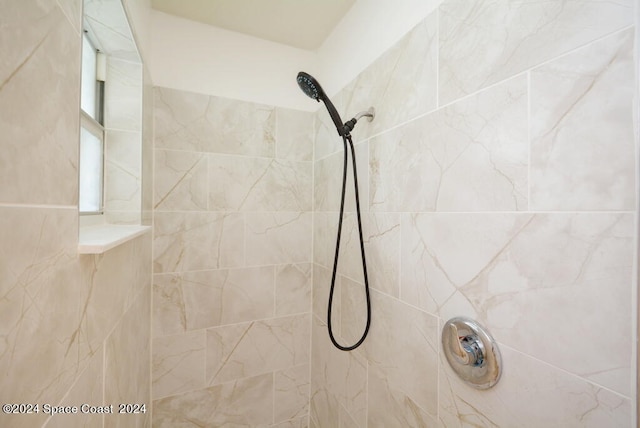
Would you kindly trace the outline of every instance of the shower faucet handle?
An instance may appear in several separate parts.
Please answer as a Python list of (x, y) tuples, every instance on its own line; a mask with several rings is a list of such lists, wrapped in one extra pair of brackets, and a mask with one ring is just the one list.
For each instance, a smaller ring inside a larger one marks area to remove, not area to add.
[(502, 363), (497, 345), (486, 329), (472, 319), (461, 317), (455, 317), (446, 322), (442, 330), (442, 350), (449, 364), (455, 373), (467, 384), (478, 389), (488, 389), (495, 385), (500, 379)]
[(474, 334), (462, 335), (461, 334), (455, 324), (449, 324), (449, 331), (451, 348), (450, 350), (453, 357), (462, 365), (481, 366), (484, 362), (484, 355), (482, 342), (478, 336)]

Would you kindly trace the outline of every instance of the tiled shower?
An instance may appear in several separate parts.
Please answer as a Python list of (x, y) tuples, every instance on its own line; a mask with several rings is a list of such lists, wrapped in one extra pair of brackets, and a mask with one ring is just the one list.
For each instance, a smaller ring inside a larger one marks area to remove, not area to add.
[[(326, 332), (326, 306), (333, 259), (342, 163), (342, 145), (325, 110), (312, 113), (155, 85), (144, 75), (143, 159), (154, 172), (142, 184), (143, 219), (151, 218), (154, 231), (99, 255), (77, 255), (77, 168), (81, 6), (79, 1), (0, 2), (0, 128), (3, 132), (0, 160), (0, 318), (3, 403), (50, 403), (54, 405), (146, 403), (149, 411), (139, 415), (0, 415), (0, 426), (65, 426), (464, 427), (633, 427), (636, 422), (637, 213), (638, 139), (634, 95), (637, 91), (634, 1), (577, 1), (447, 0), (331, 98), (344, 116), (375, 106), (375, 121), (361, 121), (354, 130), (373, 311), (371, 330), (363, 346), (350, 354), (333, 349)], [(441, 354), (440, 333), (444, 322), (455, 315), (475, 318), (493, 334), (502, 355), (505, 371), (495, 388), (480, 392), (459, 381)], [(356, 340), (362, 331), (365, 316), (353, 193), (348, 193), (333, 323), (343, 344)]]

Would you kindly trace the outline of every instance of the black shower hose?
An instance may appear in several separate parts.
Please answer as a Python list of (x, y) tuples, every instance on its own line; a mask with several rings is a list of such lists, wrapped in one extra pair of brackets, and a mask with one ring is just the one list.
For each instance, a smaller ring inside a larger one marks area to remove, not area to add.
[[(359, 347), (364, 341), (368, 333), (371, 322), (371, 304), (365, 254), (360, 208), (358, 186), (355, 153), (352, 137), (348, 133), (342, 136), (344, 147), (343, 176), (340, 209), (334, 261), (328, 304), (328, 311), (327, 319), (329, 336), (334, 346), (343, 351), (350, 351)], [(348, 140), (351, 153), (354, 182), (355, 198), (362, 264), (363, 270), (365, 294), (366, 295), (367, 317), (366, 325), (363, 333), (360, 339), (354, 344), (350, 346), (344, 346), (338, 343), (334, 336), (332, 326), (332, 306), (339, 255), (339, 251), (344, 211), (347, 168), (347, 159), (348, 155), (347, 140)]]

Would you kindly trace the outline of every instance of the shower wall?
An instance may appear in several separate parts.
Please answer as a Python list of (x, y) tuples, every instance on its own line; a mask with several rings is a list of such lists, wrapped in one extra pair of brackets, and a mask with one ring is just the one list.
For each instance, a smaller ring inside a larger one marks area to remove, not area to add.
[[(314, 174), (314, 242), (310, 425), (314, 427), (416, 426), (635, 427), (634, 294), (637, 143), (633, 136), (632, 100), (636, 77), (633, 63), (634, 1), (550, 2), (446, 0), (436, 10), (332, 99), (346, 117), (374, 105), (378, 115), (372, 123), (361, 122), (355, 131), (373, 312), (370, 335), (358, 351), (346, 353), (333, 349), (326, 331), (326, 309), (339, 202), (343, 150), (328, 115), (321, 108), (316, 115)], [(502, 354), (504, 370), (501, 381), (491, 390), (479, 391), (465, 385), (450, 369), (441, 352), (440, 333), (443, 323), (454, 315), (475, 318), (492, 333)], [(341, 343), (353, 343), (361, 334), (366, 317), (352, 192), (348, 199), (333, 319)]]
[[(0, 374), (0, 399), (1, 403), (36, 404), (40, 405), (38, 414), (0, 414), (0, 426), (23, 427), (115, 426), (150, 426), (150, 370), (151, 236), (147, 234), (100, 255), (78, 255), (78, 167), (82, 1), (42, 1), (34, 2), (1, 2), (0, 48), (2, 63), (0, 67), (0, 241)], [(94, 406), (114, 405), (116, 412), (118, 403), (146, 404), (147, 413), (135, 415), (72, 414), (47, 417), (43, 405), (79, 406), (84, 403)]]
[(184, 424), (203, 426), (305, 426), (308, 419), (309, 400), (312, 249), (312, 190), (313, 114), (159, 87), (155, 91), (153, 337), (153, 425), (159, 427), (171, 427)]

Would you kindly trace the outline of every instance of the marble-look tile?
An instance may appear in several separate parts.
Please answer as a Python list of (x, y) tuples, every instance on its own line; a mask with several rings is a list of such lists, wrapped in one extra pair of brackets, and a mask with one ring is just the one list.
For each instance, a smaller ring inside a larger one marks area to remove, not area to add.
[(276, 283), (275, 308), (275, 316), (282, 316), (310, 312), (311, 310), (312, 286), (312, 263), (299, 263), (297, 264), (285, 264), (276, 267), (275, 278)]
[(397, 298), (399, 297), (400, 285), (401, 224), (401, 216), (397, 213), (383, 213), (373, 212), (368, 215), (365, 250), (369, 283), (372, 288)]
[[(340, 149), (340, 152), (323, 159), (314, 164), (314, 211), (339, 211), (340, 207), (343, 176), (344, 150)], [(360, 207), (362, 212), (367, 212), (369, 208), (369, 172), (368, 168), (369, 160), (369, 146), (367, 142), (355, 144), (357, 178)], [(348, 147), (347, 168), (347, 177), (345, 190), (345, 203), (344, 208), (345, 212), (355, 212), (356, 208), (351, 151)]]
[(207, 337), (206, 377), (209, 384), (214, 385), (232, 380), (288, 368), (293, 366), (307, 363), (309, 358), (309, 345), (310, 335), (309, 314), (300, 315), (211, 328), (206, 331)]
[(313, 212), (313, 218), (314, 222), (313, 229), (313, 262), (326, 268), (331, 269), (333, 265), (334, 258), (339, 214), (334, 212)]
[(435, 419), (423, 410), (408, 396), (402, 391), (393, 386), (386, 380), (384, 375), (370, 368), (368, 378), (368, 427), (414, 427), (419, 428), (436, 427), (438, 425)]
[(54, 0), (23, 3), (6, 1), (2, 5), (2, 25), (0, 29), (0, 51), (3, 59), (0, 65), (0, 145), (4, 148), (0, 153), (0, 190), (0, 202), (64, 205), (78, 205), (78, 163), (80, 75), (80, 36), (77, 29), (73, 28)]
[(82, 29), (83, 2), (84, 0), (56, 0), (59, 6), (78, 33), (80, 33)]
[(342, 92), (344, 107), (342, 120), (347, 121), (359, 112), (374, 107), (377, 115), (371, 123), (364, 119), (360, 120), (352, 133), (356, 142), (437, 108), (437, 15), (433, 12), (361, 73)]
[[(0, 248), (0, 335), (2, 342), (0, 349), (0, 369), (3, 375), (0, 399), (3, 403), (32, 403), (36, 402), (57, 404), (89, 363), (91, 355), (96, 353), (98, 348), (90, 349), (84, 335), (86, 331), (82, 324), (83, 308), (89, 294), (81, 279), (76, 263), (77, 239), (77, 209), (63, 209), (8, 208), (3, 206), (0, 210), (0, 234), (3, 238)], [(27, 427), (42, 424), (47, 417), (42, 413), (35, 415), (22, 415), (1, 413), (0, 426)]]
[[(337, 270), (338, 274), (359, 281), (363, 281), (363, 267), (357, 218), (356, 213), (345, 213), (343, 218)], [(335, 217), (334, 224), (328, 227), (332, 232), (326, 238), (327, 253), (330, 257), (328, 267), (333, 267), (338, 226), (338, 215), (329, 216), (330, 223), (332, 217)], [(367, 236), (367, 220), (366, 215), (362, 222), (363, 234), (365, 241)]]
[(503, 361), (504, 371), (499, 382), (492, 389), (485, 391), (479, 391), (469, 387), (461, 381), (448, 365), (445, 358), (441, 358), (440, 379), (440, 424), (447, 427), (458, 428), (473, 426), (500, 427), (516, 426), (525, 428), (550, 427), (632, 427), (632, 413), (630, 400), (544, 363), (499, 344)]
[[(332, 272), (331, 268), (327, 268), (316, 264), (313, 265), (313, 284), (312, 297), (313, 295), (312, 308), (313, 314), (325, 323), (327, 319), (327, 309), (330, 289), (332, 276)], [(343, 277), (336, 275), (335, 284), (334, 296), (332, 304), (332, 324), (333, 328), (336, 333), (340, 333), (341, 309), (341, 282)]]
[(216, 153), (237, 154), (252, 156), (275, 157), (275, 109), (268, 106), (165, 88), (156, 88), (154, 108), (155, 116), (155, 148), (164, 148)]
[[(527, 208), (528, 145), (527, 128), (527, 75), (521, 75), (372, 139), (370, 143), (369, 173), (370, 177), (370, 210), (375, 211), (468, 211), (523, 210)], [(316, 187), (322, 185), (316, 180)]]
[(140, 211), (120, 211), (105, 209), (104, 214), (105, 223), (110, 224), (135, 225), (139, 225), (141, 221), (142, 216)]
[(629, 29), (589, 45), (531, 71), (531, 209), (546, 211), (553, 210), (633, 210), (636, 206), (635, 146), (634, 141), (632, 103), (635, 82), (633, 60), (633, 29)]
[[(371, 287), (396, 297), (399, 295), (400, 256), (400, 215), (396, 213), (383, 213), (374, 212), (363, 215), (362, 224), (368, 280)], [(356, 213), (346, 213), (343, 220), (338, 265), (338, 273), (355, 281), (364, 282), (364, 277), (361, 246)], [(323, 219), (336, 224), (323, 227), (330, 232), (325, 236), (317, 238), (319, 247), (323, 254), (317, 258), (318, 262), (332, 269), (335, 252), (337, 226), (337, 215), (331, 213)]]
[[(342, 149), (343, 145), (342, 139), (337, 132), (336, 128), (325, 107), (321, 105), (314, 113), (314, 160), (318, 161)], [(342, 91), (336, 95), (330, 97), (334, 105), (339, 112), (344, 110)]]
[(103, 340), (111, 333), (115, 325), (135, 301), (143, 290), (151, 286), (151, 273), (148, 268), (151, 258), (151, 238), (148, 234), (116, 247), (101, 255), (89, 255), (80, 257), (80, 265), (82, 270), (81, 279), (88, 294), (83, 312), (82, 328), (85, 339), (90, 349), (94, 349), (101, 345)]
[(262, 375), (213, 386), (208, 388), (154, 401), (153, 414), (153, 426), (160, 428), (188, 427), (199, 426), (205, 427), (224, 426), (267, 427), (271, 425), (273, 420), (273, 377), (272, 373)]
[[(516, 234), (531, 221), (531, 215), (525, 214), (481, 213), (482, 214), (444, 213), (420, 214), (402, 214), (401, 227), (402, 248), (401, 253), (401, 300), (433, 314), (442, 316), (442, 307), (457, 293), (458, 287), (472, 281), (483, 268), (488, 265), (512, 238)], [(464, 308), (464, 313), (468, 313), (469, 308)]]
[[(105, 88), (105, 113), (105, 128), (112, 129), (134, 131), (141, 131), (142, 127), (142, 87), (143, 81), (142, 72), (142, 64), (139, 62), (124, 61), (111, 56), (107, 62), (107, 72)], [(140, 144), (137, 145), (139, 151)]]
[(150, 316), (150, 288), (145, 288), (133, 304), (121, 319), (115, 329), (105, 341), (104, 400), (106, 405), (113, 404), (115, 409), (119, 403), (145, 405), (145, 412), (141, 413), (105, 415), (104, 426), (109, 427), (123, 426), (140, 427), (147, 426), (150, 420), (151, 402), (151, 377), (149, 369), (151, 365), (150, 328), (149, 322)]
[(196, 210), (208, 210), (208, 169), (207, 156), (203, 153), (156, 149), (154, 153), (154, 169), (153, 192), (154, 196), (153, 209), (159, 211), (168, 211), (177, 210), (181, 211)]
[[(487, 327), (497, 340), (527, 354), (627, 396), (631, 389), (631, 301), (633, 253), (633, 215), (608, 213), (578, 214), (552, 214), (471, 214), (447, 215), (425, 214), (412, 216), (405, 232), (403, 222), (403, 237), (407, 237), (407, 249), (403, 254), (403, 266), (413, 266), (414, 274), (403, 270), (402, 297), (408, 301), (417, 302), (416, 295), (431, 296), (431, 309), (445, 319), (462, 314), (476, 319)], [(590, 343), (590, 358), (582, 358), (584, 340)], [(430, 291), (405, 292), (405, 283), (408, 290), (412, 287)], [(562, 342), (561, 347), (547, 345)]]
[(327, 426), (335, 427), (339, 427), (339, 416), (338, 411), (340, 404), (336, 393), (338, 389), (336, 385), (336, 371), (330, 363), (330, 358), (337, 356), (346, 354), (333, 348), (326, 333), (326, 325), (316, 316), (312, 316), (311, 331), (312, 340), (311, 363), (310, 408), (310, 426), (319, 428)]
[[(102, 406), (107, 405), (104, 400), (103, 394), (104, 386), (104, 356), (103, 350), (101, 347), (92, 357), (86, 369), (81, 373), (73, 386), (59, 405), (64, 406), (77, 406), (83, 403), (89, 403), (94, 406)], [(67, 414), (61, 413), (50, 417), (44, 427), (49, 428), (67, 428), (71, 426), (75, 427), (90, 428), (103, 425), (103, 414), (93, 413), (77, 414)]]
[(153, 385), (153, 397), (155, 401), (159, 398), (205, 387), (205, 338), (205, 330), (199, 330), (176, 335), (159, 337), (154, 338), (153, 343), (152, 371)]
[[(97, 256), (77, 256), (77, 209), (4, 208), (0, 210), (0, 233), (6, 240), (6, 245), (0, 247), (0, 293), (3, 297), (0, 307), (3, 343), (0, 361), (0, 367), (5, 374), (2, 402), (34, 402), (58, 404), (67, 393), (71, 396), (82, 389), (91, 387), (85, 382), (85, 369), (94, 361), (92, 357), (103, 352), (103, 344), (110, 333), (131, 321), (134, 325), (127, 325), (126, 330), (132, 330), (142, 345), (149, 344), (145, 338), (147, 323), (123, 315), (150, 284), (150, 237), (144, 236)], [(25, 419), (2, 414), (0, 418), (0, 426), (36, 426), (45, 415)], [(128, 385), (126, 376), (118, 376), (119, 389), (143, 387), (145, 383), (135, 379), (137, 385)], [(148, 316), (141, 310), (136, 310), (144, 319)], [(149, 296), (142, 299), (149, 305)], [(47, 356), (40, 362), (39, 355)], [(141, 367), (132, 365), (133, 371)], [(97, 372), (89, 368), (93, 376)]]
[(187, 331), (187, 318), (182, 285), (182, 273), (176, 273), (174, 274), (155, 274), (153, 277), (153, 309), (152, 320), (153, 330), (152, 335), (155, 337), (182, 333)]
[[(439, 335), (437, 318), (376, 291), (371, 290), (371, 301), (374, 317), (369, 334), (363, 345), (362, 353), (369, 363), (369, 370), (374, 369), (393, 390), (401, 391), (419, 407), (433, 417), (437, 414), (437, 402), (438, 388), (437, 384)], [(348, 312), (343, 311), (342, 322), (347, 325), (356, 325), (355, 321), (349, 319)]]
[(340, 405), (339, 410), (339, 423), (338, 428), (359, 428), (364, 427), (367, 425), (362, 425), (356, 422), (355, 420), (344, 407), (345, 406)]
[(154, 220), (154, 272), (159, 273), (222, 268), (229, 268), (242, 266), (244, 261), (244, 219), (242, 214), (228, 213), (199, 212), (195, 213), (185, 212), (156, 212)]
[(270, 266), (210, 271), (189, 272), (183, 273), (183, 289), (187, 319), (187, 329), (203, 328), (267, 318), (274, 315), (274, 285), (275, 267)]
[(338, 330), (342, 339), (341, 344), (344, 346), (350, 346), (359, 341), (365, 331), (367, 319), (367, 309), (365, 287), (363, 278), (355, 281), (345, 277), (340, 277), (340, 305), (341, 311), (340, 330)]
[(121, 1), (105, 0), (84, 0), (84, 16), (94, 32), (96, 36), (103, 46), (104, 51), (109, 53), (112, 58), (116, 58), (127, 61), (136, 62), (140, 61), (138, 51)]
[[(314, 316), (312, 336), (312, 371), (311, 375), (312, 415), (319, 412), (322, 416), (319, 420), (321, 426), (326, 426), (326, 420), (322, 418), (339, 416), (332, 412), (338, 412), (337, 405), (331, 409), (322, 409), (328, 404), (334, 401), (344, 408), (355, 421), (357, 426), (366, 426), (367, 388), (367, 362), (356, 352), (345, 352), (335, 348), (328, 337), (324, 323)], [(342, 341), (336, 329), (337, 341)], [(318, 407), (313, 410), (314, 405)], [(315, 405), (314, 400), (318, 400)]]
[(272, 425), (270, 428), (309, 428), (309, 415), (305, 415), (297, 418)]
[(153, 216), (155, 179), (154, 178), (154, 160), (153, 137), (154, 133), (153, 114), (153, 88), (150, 73), (147, 67), (143, 63), (143, 98), (142, 135), (142, 143), (141, 150), (142, 154), (141, 173), (142, 180), (141, 195), (141, 222), (145, 225), (151, 225)]
[(514, 75), (624, 27), (633, 24), (633, 0), (607, 1), (587, 1), (575, 0), (556, 2), (533, 2), (521, 0), (448, 0), (441, 4), (439, 11), (439, 58), (440, 106), (455, 99)]
[[(182, 296), (182, 301), (175, 305), (172, 313), (185, 315), (186, 330), (193, 330), (271, 317), (274, 313), (274, 267), (269, 265), (264, 267), (188, 272), (182, 274), (178, 285), (182, 291), (176, 293), (169, 290), (165, 294), (171, 295), (176, 294)], [(175, 300), (171, 299), (168, 303)]]
[(282, 422), (290, 420), (296, 420), (297, 418), (308, 414), (309, 410), (309, 386), (310, 382), (309, 377), (309, 363), (281, 370), (274, 373), (274, 422)]
[(344, 384), (343, 390), (341, 395), (339, 395), (341, 404), (356, 424), (361, 427), (366, 427), (367, 423), (367, 407), (368, 403), (367, 398), (367, 362), (356, 355), (359, 355), (341, 352), (344, 361), (340, 369)]
[(276, 108), (277, 127), (276, 130), (276, 157), (279, 159), (285, 159), (299, 161), (313, 161), (314, 139), (314, 114), (309, 112), (305, 112), (282, 108)]
[(340, 404), (337, 399), (324, 388), (320, 386), (316, 388), (312, 389), (310, 403), (310, 427), (314, 428), (335, 427), (339, 427), (339, 415), (338, 413)]
[(307, 212), (274, 212), (270, 213), (246, 213), (245, 243), (246, 251), (246, 266), (256, 265), (310, 262), (312, 258), (312, 214)]
[(221, 211), (311, 211), (311, 196), (312, 164), (308, 162), (300, 162), (281, 159), (275, 159), (239, 156), (217, 155), (209, 155), (209, 209)]
[(105, 141), (105, 170), (104, 197), (105, 211), (121, 211), (139, 213), (141, 206), (141, 152), (140, 147), (141, 133), (116, 130), (107, 130)]

